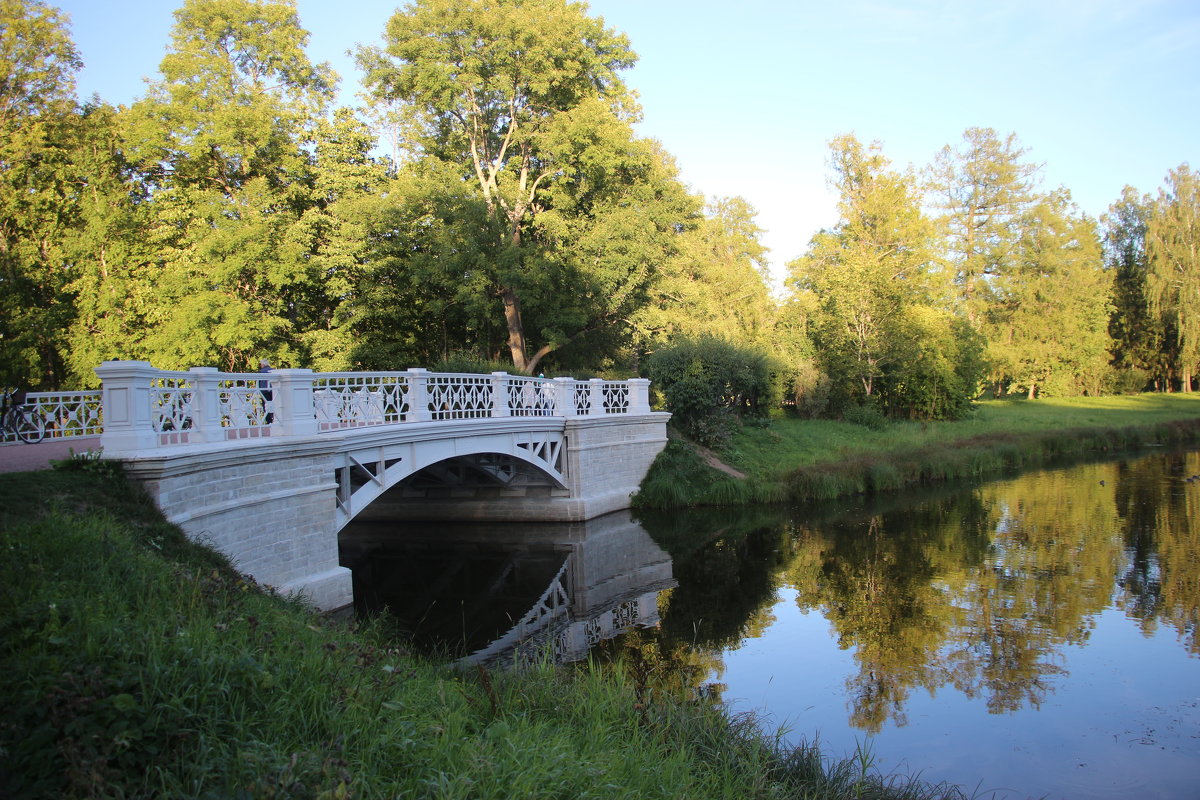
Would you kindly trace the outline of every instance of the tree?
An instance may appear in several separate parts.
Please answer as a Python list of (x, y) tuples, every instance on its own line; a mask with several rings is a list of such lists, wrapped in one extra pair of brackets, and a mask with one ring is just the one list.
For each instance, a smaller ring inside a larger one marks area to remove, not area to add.
[(768, 267), (765, 248), (759, 240), (763, 232), (755, 220), (756, 211), (741, 197), (716, 199), (707, 205), (704, 216), (695, 227), (682, 234), (678, 255), (665, 266), (650, 290), (652, 300), (638, 315), (637, 324), (647, 342), (660, 342), (676, 335), (692, 337), (710, 335), (741, 343), (763, 343), (771, 336), (775, 306), (765, 279)]
[(486, 263), (486, 291), (502, 313), (506, 342), (516, 371), (529, 372), (550, 352), (623, 320), (640, 300), (653, 273), (675, 247), (671, 239), (691, 211), (669, 161), (656, 147), (633, 137), (630, 125), (637, 108), (617, 73), (635, 60), (625, 37), (606, 28), (601, 19), (589, 17), (583, 4), (554, 0), (419, 0), (389, 20), (383, 48), (361, 48), (359, 58), (376, 101), (407, 103), (412, 152), (452, 165), (486, 209), (491, 248)]
[(69, 155), (78, 134), (74, 75), (82, 64), (60, 12), (37, 0), (0, 0), (0, 383), (18, 383), (31, 388), (54, 388), (64, 379), (63, 349), (73, 312), (67, 287), (71, 280), (71, 266), (61, 249), (64, 236), (76, 223), (76, 181), (80, 178)]
[(1104, 261), (1113, 276), (1113, 311), (1109, 324), (1109, 332), (1113, 339), (1112, 363), (1120, 380), (1124, 379), (1130, 389), (1140, 391), (1151, 378), (1157, 387), (1168, 387), (1171, 355), (1167, 348), (1168, 338), (1160, 319), (1150, 313), (1148, 294), (1148, 264), (1146, 250), (1147, 225), (1153, 210), (1153, 200), (1147, 195), (1139, 196), (1133, 187), (1125, 186), (1121, 197), (1101, 220), (1104, 226)]
[(994, 281), (995, 299), (984, 326), (995, 379), (1013, 389), (1023, 389), (1031, 400), (1039, 391), (1049, 395), (1098, 394), (1106, 371), (1111, 342), (1108, 332), (1112, 275), (1103, 269), (1099, 238), (1093, 222), (1077, 210), (1065, 189), (1058, 189), (1033, 206), (1020, 221), (1021, 235), (1014, 253), (1015, 263)]
[[(936, 240), (933, 226), (922, 212), (914, 176), (891, 171), (877, 144), (865, 149), (853, 136), (843, 136), (831, 142), (832, 183), (839, 190), (841, 219), (835, 228), (815, 235), (804, 257), (790, 263), (791, 284), (801, 297), (808, 294), (813, 311), (810, 331), (824, 372), (829, 377), (836, 404), (880, 403), (894, 415), (936, 417), (959, 414), (975, 393), (974, 378), (967, 374), (949, 381), (957, 366), (947, 371), (926, 359), (938, 359), (940, 345), (949, 343), (954, 365), (977, 361), (968, 349), (956, 350), (950, 311), (935, 309), (935, 300), (940, 294), (933, 265)], [(932, 378), (943, 383), (943, 389), (926, 391), (913, 382)], [(943, 328), (934, 347), (927, 337)]]
[(1151, 310), (1161, 319), (1165, 326), (1172, 326), (1178, 351), (1175, 366), (1182, 391), (1191, 392), (1193, 379), (1200, 365), (1200, 179), (1186, 163), (1169, 172), (1166, 188), (1161, 189), (1147, 226), (1147, 256), (1149, 263), (1147, 287)]
[(1034, 180), (1040, 166), (1021, 161), (1028, 151), (1018, 145), (1015, 133), (1002, 139), (992, 128), (969, 128), (964, 133), (962, 146), (956, 151), (948, 145), (939, 152), (930, 171), (931, 187), (945, 213), (941, 219), (946, 231), (950, 265), (961, 305), (972, 324), (980, 321), (989, 301), (989, 277), (1002, 273), (1010, 263), (1018, 232), (1013, 224), (1033, 201)]
[(161, 300), (149, 322), (146, 349), (160, 365), (170, 367), (215, 363), (227, 369), (245, 368), (257, 354), (269, 353), (281, 364), (295, 363), (304, 356), (297, 342), (311, 313), (303, 307), (321, 276), (313, 269), (309, 252), (294, 236), (298, 218), (314, 203), (311, 149), (317, 120), (331, 98), (335, 77), (326, 65), (312, 65), (303, 51), (307, 38), (291, 0), (187, 0), (177, 12), (171, 47), (161, 63), (162, 79), (130, 110), (128, 150), (145, 180), (155, 223), (148, 238), (161, 255), (144, 279), (152, 281)]

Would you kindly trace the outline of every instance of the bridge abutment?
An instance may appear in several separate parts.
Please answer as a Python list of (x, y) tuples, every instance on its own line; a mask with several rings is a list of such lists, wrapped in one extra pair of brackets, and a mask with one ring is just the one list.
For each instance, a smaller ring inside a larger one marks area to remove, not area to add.
[(289, 440), (285, 448), (270, 439), (215, 445), (197, 445), (174, 453), (170, 448), (135, 454), (126, 460), (127, 474), (143, 483), (168, 520), (179, 525), (190, 538), (204, 543), (229, 556), (235, 568), (284, 593), (301, 593), (319, 608), (333, 610), (353, 603), (351, 572), (340, 565), (336, 532), (334, 466), (337, 443), (324, 436)]

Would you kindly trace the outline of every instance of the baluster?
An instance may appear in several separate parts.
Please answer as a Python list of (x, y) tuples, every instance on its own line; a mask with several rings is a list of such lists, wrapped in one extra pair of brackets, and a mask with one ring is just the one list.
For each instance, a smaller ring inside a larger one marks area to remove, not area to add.
[(560, 377), (554, 379), (555, 388), (554, 403), (554, 415), (571, 418), (579, 416), (575, 401), (575, 389), (577, 382), (573, 377)]
[(606, 414), (605, 403), (603, 389), (604, 379), (593, 378), (589, 380), (590, 390), (590, 406), (588, 416), (602, 416)]

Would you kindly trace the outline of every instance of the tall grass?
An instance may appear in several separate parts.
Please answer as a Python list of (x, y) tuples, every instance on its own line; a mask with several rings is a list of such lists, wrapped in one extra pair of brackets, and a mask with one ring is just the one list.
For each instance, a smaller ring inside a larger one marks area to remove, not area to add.
[(967, 420), (948, 422), (892, 422), (880, 429), (830, 420), (779, 419), (766, 428), (745, 427), (721, 454), (726, 461), (750, 476), (741, 482), (710, 469), (681, 443), (654, 465), (634, 502), (640, 508), (667, 508), (694, 505), (732, 505), (773, 500), (803, 501), (829, 499), (848, 495), (885, 492), (961, 479), (975, 479), (1059, 461), (1150, 445), (1200, 441), (1200, 396), (1150, 394), (1120, 397), (987, 401)]
[(213, 552), (191, 542), (159, 516), (147, 498), (117, 475), (51, 472), (0, 475), (0, 797), (345, 798), (614, 798), (961, 797), (956, 789), (890, 779), (823, 760), (814, 748), (788, 749), (747, 718), (734, 719), (699, 699), (669, 692), (649, 693), (638, 670), (593, 666), (568, 671), (545, 664), (524, 671), (464, 672), (414, 656), (373, 624), (336, 624), (253, 583)]

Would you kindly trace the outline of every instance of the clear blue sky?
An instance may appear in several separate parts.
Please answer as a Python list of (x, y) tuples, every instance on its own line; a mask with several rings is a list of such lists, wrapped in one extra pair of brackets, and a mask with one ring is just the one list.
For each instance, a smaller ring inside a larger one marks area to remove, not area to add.
[[(657, 137), (677, 159), (685, 182), (708, 197), (741, 195), (757, 208), (776, 274), (801, 253), (813, 232), (836, 221), (835, 200), (826, 187), (827, 143), (836, 135), (852, 131), (863, 142), (878, 140), (895, 165), (925, 166), (944, 144), (956, 145), (967, 127), (978, 126), (1016, 133), (1031, 160), (1043, 164), (1043, 187), (1066, 186), (1084, 211), (1098, 218), (1128, 183), (1142, 192), (1156, 193), (1168, 170), (1186, 161), (1200, 169), (1200, 3), (1195, 0), (831, 0), (825, 3), (802, 0), (596, 0), (588, 5), (612, 27), (627, 33), (641, 61), (625, 76), (643, 104), (642, 135)], [(72, 16), (72, 32), (86, 64), (78, 82), (81, 97), (96, 93), (109, 102), (126, 105), (144, 93), (143, 77), (155, 77), (178, 3), (171, 0), (50, 0)], [(391, 0), (297, 0), (302, 23), (311, 33), (309, 52), (313, 61), (329, 61), (343, 78), (343, 102), (352, 104), (358, 76), (345, 51), (359, 43), (376, 44), (397, 3)]]

